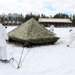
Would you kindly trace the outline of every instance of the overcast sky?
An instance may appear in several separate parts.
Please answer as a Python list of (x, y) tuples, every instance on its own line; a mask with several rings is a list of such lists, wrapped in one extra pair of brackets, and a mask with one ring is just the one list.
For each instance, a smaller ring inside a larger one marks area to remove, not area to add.
[(58, 14), (57, 13), (73, 14), (75, 13), (75, 0), (0, 0), (0, 14), (5, 13), (5, 14), (12, 13), (22, 13), (23, 15), (27, 14), (31, 12), (34, 14), (42, 14), (42, 13), (46, 15), (46, 16)]

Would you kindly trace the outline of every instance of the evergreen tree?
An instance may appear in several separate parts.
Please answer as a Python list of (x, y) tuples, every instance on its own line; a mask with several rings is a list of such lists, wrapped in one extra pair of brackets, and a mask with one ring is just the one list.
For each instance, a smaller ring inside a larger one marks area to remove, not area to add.
[(69, 18), (69, 16), (67, 14), (59, 13), (55, 15), (54, 14), (54, 18)]
[(72, 21), (74, 27), (75, 25), (75, 13), (73, 16), (73, 20)]

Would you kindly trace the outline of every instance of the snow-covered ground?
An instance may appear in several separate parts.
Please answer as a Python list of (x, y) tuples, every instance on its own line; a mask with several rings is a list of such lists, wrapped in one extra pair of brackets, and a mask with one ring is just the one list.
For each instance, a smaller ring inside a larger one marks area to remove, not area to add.
[[(69, 47), (65, 46), (68, 44), (69, 40), (69, 30), (71, 29), (75, 30), (75, 28), (70, 28), (71, 27), (67, 28), (56, 28), (54, 29), (54, 33), (59, 37), (61, 38), (56, 42), (56, 44), (55, 45), (41, 46), (40, 47), (26, 48), (25, 46), (24, 51), (22, 58), (23, 62), (22, 60), (21, 66), (18, 70), (17, 68), (18, 64), (21, 54), (21, 53), (23, 49), (22, 47), (11, 44), (8, 44), (7, 47), (8, 55), (8, 59), (11, 59), (9, 58), (14, 57), (16, 61), (13, 62), (15, 63), (6, 64), (0, 63), (0, 75), (75, 75), (75, 42), (73, 42), (73, 44)], [(7, 32), (8, 32), (15, 28), (17, 28), (13, 26), (13, 27), (8, 26), (10, 27), (7, 28)], [(25, 53), (29, 52), (28, 53), (28, 54)], [(24, 56), (26, 55), (26, 57)], [(25, 57), (25, 60), (24, 58)]]

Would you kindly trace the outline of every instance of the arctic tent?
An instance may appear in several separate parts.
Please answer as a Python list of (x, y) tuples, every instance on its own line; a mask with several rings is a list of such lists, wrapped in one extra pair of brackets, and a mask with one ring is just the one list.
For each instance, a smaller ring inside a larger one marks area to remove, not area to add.
[(53, 44), (60, 38), (56, 36), (54, 36), (56, 35), (52, 32), (48, 30), (44, 27), (39, 24), (35, 19), (31, 18), (31, 19), (27, 21), (13, 30), (8, 33), (10, 43), (11, 42), (18, 43), (24, 46), (29, 46), (42, 45), (49, 44)]

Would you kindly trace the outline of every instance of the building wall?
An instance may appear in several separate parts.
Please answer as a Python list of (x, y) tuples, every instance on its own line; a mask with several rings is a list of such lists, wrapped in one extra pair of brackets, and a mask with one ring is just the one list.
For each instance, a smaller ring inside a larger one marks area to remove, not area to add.
[(46, 27), (50, 27), (52, 24), (56, 27), (71, 27), (72, 25), (72, 23), (53, 23), (49, 22), (51, 23), (47, 22), (40, 22), (40, 24), (45, 26)]

